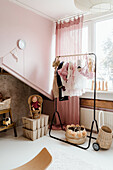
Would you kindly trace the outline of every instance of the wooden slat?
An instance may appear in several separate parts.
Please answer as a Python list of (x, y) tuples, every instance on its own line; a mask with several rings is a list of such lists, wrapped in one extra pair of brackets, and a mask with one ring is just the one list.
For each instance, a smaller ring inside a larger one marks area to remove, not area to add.
[(0, 131), (3, 131), (10, 128), (14, 126), (13, 122), (12, 124), (11, 124), (7, 126), (0, 126)]
[(10, 109), (6, 109), (4, 110), (0, 110), (0, 114), (7, 113), (11, 112), (10, 111)]
[[(102, 108), (109, 109), (113, 110), (113, 101), (100, 100), (96, 100), (96, 108)], [(94, 105), (94, 100), (92, 99), (85, 99), (81, 98), (80, 100), (80, 104), (81, 108), (82, 106), (86, 107), (84, 106), (93, 107)]]

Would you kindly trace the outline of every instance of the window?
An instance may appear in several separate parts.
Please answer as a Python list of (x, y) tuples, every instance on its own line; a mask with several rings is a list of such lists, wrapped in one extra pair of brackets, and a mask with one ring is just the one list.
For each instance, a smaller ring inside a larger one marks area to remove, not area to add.
[(108, 82), (109, 90), (112, 89), (113, 89), (113, 19), (108, 19), (103, 21), (97, 22), (96, 23), (96, 54), (98, 58), (97, 59), (97, 71), (98, 69), (97, 76), (98, 80), (103, 80)]
[(86, 27), (83, 27), (82, 34), (82, 53), (87, 53), (88, 51), (88, 26), (84, 26)]
[[(82, 54), (88, 53), (89, 51), (88, 46), (89, 48), (88, 38), (89, 40), (88, 33), (88, 25), (87, 24), (85, 25), (84, 26), (82, 30)], [(92, 81), (91, 79), (88, 79), (86, 83), (86, 85), (87, 89), (91, 89), (91, 85)]]
[[(87, 22), (84, 23), (84, 25), (82, 37), (82, 53), (93, 52), (96, 54), (97, 58), (97, 90), (99, 87), (99, 81), (100, 83), (101, 91), (104, 82), (104, 90), (107, 81), (108, 89), (113, 91), (113, 15), (111, 19), (110, 16), (105, 18), (106, 17), (99, 19), (101, 20), (95, 20)], [(92, 81), (89, 81), (88, 85), (88, 89), (91, 89)]]

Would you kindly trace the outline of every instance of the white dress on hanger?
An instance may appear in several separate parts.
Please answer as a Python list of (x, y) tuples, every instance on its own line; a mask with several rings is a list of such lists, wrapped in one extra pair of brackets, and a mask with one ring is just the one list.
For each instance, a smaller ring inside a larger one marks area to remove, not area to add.
[(86, 84), (87, 78), (85, 77), (81, 74), (80, 73), (75, 66), (74, 75), (73, 73), (73, 69), (72, 71), (71, 67), (68, 67), (68, 71), (69, 75), (66, 77), (68, 77), (68, 81), (67, 82), (65, 81), (61, 78), (63, 86), (65, 86), (66, 91), (65, 89), (65, 91), (62, 91), (62, 97), (67, 96), (71, 96), (69, 97), (76, 96), (80, 96), (84, 93), (85, 93)]

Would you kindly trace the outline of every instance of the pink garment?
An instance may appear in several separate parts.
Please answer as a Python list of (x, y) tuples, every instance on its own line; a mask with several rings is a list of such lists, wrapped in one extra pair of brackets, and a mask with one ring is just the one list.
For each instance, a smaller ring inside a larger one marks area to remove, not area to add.
[(69, 63), (66, 63), (59, 71), (58, 69), (58, 73), (63, 79), (63, 80), (67, 82), (68, 69)]
[(80, 74), (81, 74), (89, 79), (93, 79), (94, 75), (94, 73), (93, 72), (89, 72), (88, 69), (82, 68), (81, 69)]
[(72, 77), (74, 78), (75, 67), (74, 69), (75, 66), (70, 62), (69, 63), (67, 62), (59, 71), (58, 69), (58, 73), (66, 83), (68, 81), (70, 77)]
[(89, 72), (88, 63), (87, 59), (88, 60), (86, 57), (86, 63), (84, 67), (82, 68), (81, 69), (80, 74), (81, 74), (89, 79), (93, 79), (94, 75), (94, 72)]
[(34, 107), (36, 109), (40, 108), (39, 107), (39, 102), (37, 100), (36, 102), (32, 102), (31, 104), (33, 108)]
[[(86, 79), (87, 81), (86, 77), (81, 74), (80, 73), (75, 65), (75, 70), (74, 74), (71, 74), (70, 73), (70, 77), (68, 81), (67, 82), (63, 82), (62, 80), (62, 83), (65, 87), (66, 90), (64, 91), (62, 91), (62, 97), (67, 96), (71, 96), (69, 97), (76, 96), (81, 96), (84, 92), (85, 94), (86, 84)], [(72, 73), (72, 69), (71, 72)]]
[(74, 82), (74, 76), (76, 64), (74, 64), (70, 62), (69, 61), (68, 73), (67, 78), (69, 81), (69, 78), (72, 78)]

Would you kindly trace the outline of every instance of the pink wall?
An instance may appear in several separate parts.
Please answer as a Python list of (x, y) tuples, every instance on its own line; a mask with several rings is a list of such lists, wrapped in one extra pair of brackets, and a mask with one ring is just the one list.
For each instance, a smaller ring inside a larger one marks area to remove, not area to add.
[(6, 54), (12, 49), (16, 47), (16, 43), (18, 39), (24, 39), (26, 42), (26, 49), (23, 51), (18, 49), (17, 52), (18, 58), (18, 62), (9, 54), (4, 57), (2, 65), (2, 67), (18, 78), (45, 95), (50, 98), (52, 98), (51, 91), (52, 83), (51, 79), (53, 75), (52, 73), (51, 75), (51, 67), (54, 56), (54, 51), (52, 51), (53, 35), (54, 26), (53, 22), (47, 19), (17, 5), (13, 3), (6, 0), (0, 0), (0, 57), (4, 56)]

